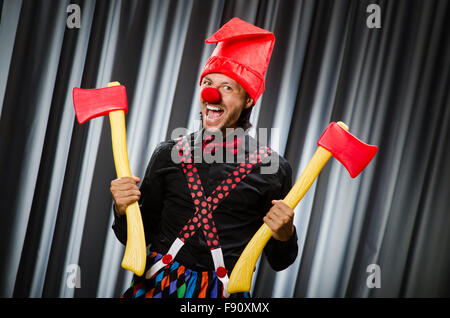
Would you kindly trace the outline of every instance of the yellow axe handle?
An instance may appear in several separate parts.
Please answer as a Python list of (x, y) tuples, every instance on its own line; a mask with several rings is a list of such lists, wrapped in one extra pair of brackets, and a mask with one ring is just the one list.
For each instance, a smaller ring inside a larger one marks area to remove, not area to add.
[[(234, 267), (230, 277), (227, 289), (229, 293), (246, 292), (250, 291), (252, 278), (256, 263), (263, 249), (272, 235), (270, 228), (264, 223), (252, 238), (243, 251)], [(309, 189), (320, 172), (332, 155), (329, 151), (319, 146), (312, 158), (290, 191), (283, 200), (293, 210)], [(348, 130), (348, 128), (343, 122), (338, 122), (344, 129)]]
[[(144, 273), (146, 262), (146, 245), (143, 224), (141, 214), (138, 203), (135, 202), (126, 208), (127, 228), (127, 241), (124, 255), (121, 266), (126, 269), (131, 271), (140, 277)], [(109, 113), (111, 129), (112, 143), (115, 165), (118, 178), (132, 176), (129, 164), (126, 140), (125, 115), (123, 110), (117, 110)], [(119, 85), (119, 82), (111, 82), (107, 86)]]

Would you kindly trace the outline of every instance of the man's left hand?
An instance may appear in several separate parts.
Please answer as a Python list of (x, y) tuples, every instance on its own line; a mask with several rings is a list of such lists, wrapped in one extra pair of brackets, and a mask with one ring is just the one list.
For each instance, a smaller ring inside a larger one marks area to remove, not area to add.
[(294, 233), (294, 223), (293, 225), (294, 211), (287, 205), (281, 200), (272, 200), (272, 207), (263, 219), (264, 222), (268, 225), (272, 232), (272, 236), (276, 239), (280, 241), (288, 241)]

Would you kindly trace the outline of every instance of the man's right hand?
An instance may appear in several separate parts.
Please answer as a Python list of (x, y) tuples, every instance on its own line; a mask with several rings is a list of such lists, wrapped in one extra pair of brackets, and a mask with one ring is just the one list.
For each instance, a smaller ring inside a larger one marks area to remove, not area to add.
[(141, 194), (138, 187), (137, 183), (140, 182), (140, 178), (134, 176), (132, 177), (123, 177), (112, 181), (111, 184), (110, 190), (114, 200), (115, 206), (115, 211), (116, 215), (121, 216), (126, 213), (126, 208), (131, 204), (139, 200)]

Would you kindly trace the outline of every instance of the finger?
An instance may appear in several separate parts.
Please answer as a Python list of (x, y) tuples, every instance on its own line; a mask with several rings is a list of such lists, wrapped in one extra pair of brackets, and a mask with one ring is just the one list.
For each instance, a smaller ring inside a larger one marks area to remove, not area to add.
[(282, 226), (283, 223), (281, 218), (272, 210), (271, 210), (267, 213), (266, 217), (271, 226), (271, 229), (275, 230), (279, 230), (277, 229)]
[(270, 218), (270, 216), (265, 216), (263, 220), (271, 230), (272, 231), (272, 235), (276, 235), (276, 234), (279, 230), (281, 226), (277, 221), (278, 220)]
[(116, 183), (118, 184), (126, 184), (131, 183), (135, 184), (141, 180), (137, 177), (130, 177), (126, 176), (128, 177), (122, 177), (118, 179), (113, 180), (118, 182)]
[(134, 184), (136, 183), (118, 179), (111, 181), (111, 186), (110, 184), (111, 189), (120, 189), (124, 187), (129, 187), (130, 183), (132, 185), (136, 185)]
[(273, 204), (269, 211), (273, 211), (275, 212), (276, 210), (276, 213), (281, 213), (282, 211), (282, 206), (276, 203), (274, 204)]
[(280, 206), (274, 205), (269, 211), (273, 216), (273, 218), (277, 218), (277, 219), (281, 218), (283, 219), (287, 217), (288, 217), (288, 213), (281, 208)]
[(137, 182), (135, 183), (139, 183), (141, 180), (139, 177), (135, 176), (131, 177)]
[(282, 200), (272, 200), (272, 204), (281, 208), (281, 209), (288, 210), (292, 210), (290, 206), (289, 206)]
[(131, 191), (135, 191), (140, 192), (139, 189), (139, 187), (135, 185), (122, 185), (120, 186), (115, 186), (111, 187), (111, 192), (115, 194), (123, 195), (127, 192)]
[(293, 222), (293, 217), (292, 219), (291, 215), (284, 211), (279, 209), (271, 209), (269, 214), (268, 217), (273, 220), (274, 223), (281, 227), (285, 225), (285, 224), (289, 224)]
[(139, 201), (139, 198), (141, 197), (137, 196), (130, 196), (126, 199), (128, 200), (128, 205), (130, 205), (135, 202)]
[(123, 191), (119, 192), (113, 192), (112, 195), (115, 202), (117, 203), (122, 200), (127, 200), (131, 197), (136, 198), (139, 200), (141, 195), (139, 191)]
[(138, 201), (140, 199), (137, 197), (132, 196), (125, 199), (120, 199), (116, 201), (116, 205), (119, 207), (122, 207), (122, 209), (125, 209), (130, 205)]
[(138, 187), (138, 186), (135, 180), (131, 178), (126, 178), (128, 179), (117, 179), (111, 182), (111, 187), (122, 188), (130, 187), (130, 186), (134, 187)]
[(285, 217), (284, 216), (283, 212), (278, 208), (274, 207), (269, 210), (268, 217), (274, 220), (278, 220), (277, 221)]
[(122, 191), (118, 191), (116, 194), (116, 197), (119, 198), (137, 197), (140, 198), (141, 194), (142, 193), (138, 190), (126, 190)]
[(274, 200), (272, 201), (274, 205), (275, 206), (272, 206), (277, 208), (277, 211), (280, 211), (285, 214), (292, 218), (294, 217), (294, 211), (282, 200)]
[(273, 219), (268, 215), (266, 215), (263, 219), (264, 223), (266, 223), (271, 230), (274, 231), (274, 229), (276, 226), (276, 225)]
[(139, 192), (129, 191), (131, 192), (124, 193), (120, 193), (120, 194), (115, 196), (114, 199), (115, 197), (116, 202), (128, 202), (126, 203), (137, 201), (139, 200), (141, 196)]

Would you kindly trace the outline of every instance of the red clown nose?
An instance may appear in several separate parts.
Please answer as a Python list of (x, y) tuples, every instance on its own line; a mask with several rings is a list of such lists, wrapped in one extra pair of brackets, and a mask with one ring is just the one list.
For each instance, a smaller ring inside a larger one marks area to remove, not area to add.
[(205, 87), (201, 92), (201, 98), (208, 103), (215, 104), (219, 102), (221, 98), (220, 92), (215, 88), (213, 87)]

